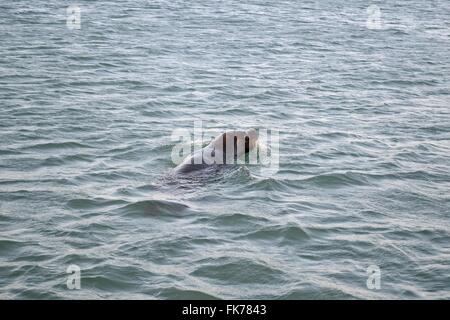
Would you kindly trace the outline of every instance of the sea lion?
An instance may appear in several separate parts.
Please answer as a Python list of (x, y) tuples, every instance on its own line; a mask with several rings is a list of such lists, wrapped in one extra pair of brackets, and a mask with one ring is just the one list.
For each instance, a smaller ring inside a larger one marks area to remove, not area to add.
[(216, 137), (212, 142), (202, 149), (197, 151), (185, 158), (183, 162), (178, 165), (174, 170), (175, 173), (185, 174), (203, 169), (231, 164), (234, 164), (236, 159), (253, 150), (257, 146), (258, 140), (258, 132), (254, 129), (250, 129), (246, 131), (233, 130), (235, 131), (228, 131)]

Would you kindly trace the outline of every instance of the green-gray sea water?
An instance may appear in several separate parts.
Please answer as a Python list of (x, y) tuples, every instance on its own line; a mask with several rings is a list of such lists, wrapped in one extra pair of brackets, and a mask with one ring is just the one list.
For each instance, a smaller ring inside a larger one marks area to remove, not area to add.
[[(450, 4), (448, 0), (371, 1), (354, 0), (294, 1), (175, 0), (67, 1), (5, 1), (0, 1), (0, 298), (13, 299), (186, 299), (209, 298), (294, 299), (450, 299)], [(193, 129), (194, 120), (202, 120), (205, 127), (225, 129), (266, 128), (280, 131), (280, 156), (278, 173), (263, 176), (258, 165), (238, 165), (207, 180), (171, 178), (174, 129)], [(80, 267), (81, 289), (71, 291), (67, 286), (69, 266)], [(70, 4), (80, 7), (80, 28), (71, 28), (66, 9)], [(377, 266), (381, 272), (379, 289), (368, 286), (368, 266)]]

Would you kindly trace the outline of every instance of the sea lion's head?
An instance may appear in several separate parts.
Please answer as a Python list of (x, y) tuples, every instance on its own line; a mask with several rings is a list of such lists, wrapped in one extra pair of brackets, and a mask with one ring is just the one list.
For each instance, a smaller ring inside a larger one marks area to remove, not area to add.
[(235, 130), (226, 132), (217, 137), (213, 142), (213, 144), (216, 149), (223, 150), (223, 154), (225, 154), (228, 160), (235, 157), (239, 157), (253, 150), (257, 146), (258, 142), (258, 133), (254, 128), (245, 131)]

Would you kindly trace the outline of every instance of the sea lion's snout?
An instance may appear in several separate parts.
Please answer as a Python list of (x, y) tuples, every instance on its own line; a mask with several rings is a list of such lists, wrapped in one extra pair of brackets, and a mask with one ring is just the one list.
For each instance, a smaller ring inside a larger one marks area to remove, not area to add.
[(248, 136), (250, 140), (257, 141), (259, 136), (257, 131), (253, 128), (250, 129), (246, 131), (246, 135)]
[(258, 142), (258, 137), (259, 137), (258, 133), (255, 129), (251, 128), (245, 132), (245, 152), (247, 153), (251, 150), (255, 148)]

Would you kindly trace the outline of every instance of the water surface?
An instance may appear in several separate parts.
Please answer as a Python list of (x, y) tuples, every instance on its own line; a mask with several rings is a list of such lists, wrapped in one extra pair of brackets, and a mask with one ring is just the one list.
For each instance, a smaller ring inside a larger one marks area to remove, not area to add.
[[(71, 1), (2, 1), (0, 12), (0, 297), (24, 299), (124, 298), (155, 299), (204, 298), (301, 299), (361, 299), (450, 298), (450, 158), (450, 54), (449, 2), (445, 0), (427, 1), (412, 0), (377, 3), (382, 11), (380, 29), (367, 28), (367, 1), (143, 1), (76, 1), (81, 9), (81, 30), (70, 30), (66, 25), (66, 9)], [(273, 176), (261, 175), (258, 166), (239, 166), (206, 180), (174, 180), (167, 174), (171, 171), (172, 130), (182, 128), (193, 129), (194, 120), (202, 120), (207, 128), (266, 128), (280, 130), (280, 170)], [(81, 267), (81, 290), (68, 290), (66, 269), (72, 264)], [(365, 285), (370, 264), (381, 268), (381, 289), (372, 291)]]

